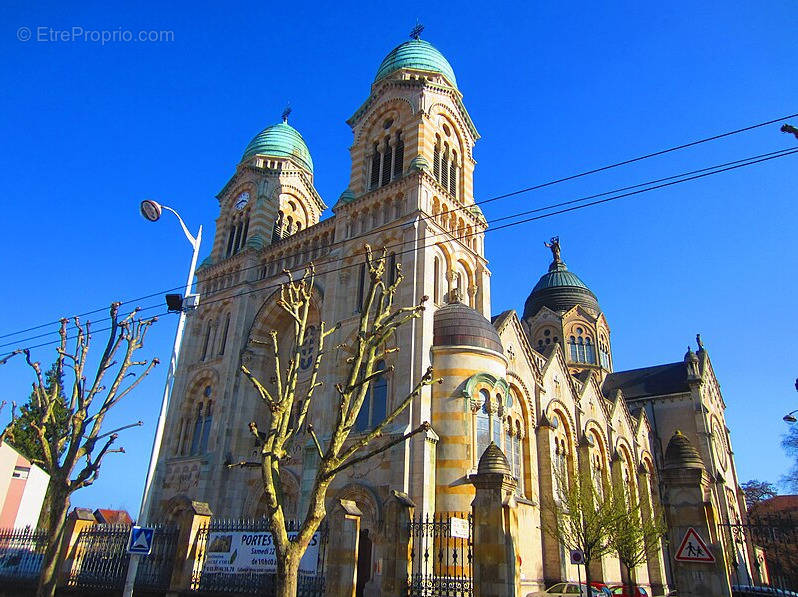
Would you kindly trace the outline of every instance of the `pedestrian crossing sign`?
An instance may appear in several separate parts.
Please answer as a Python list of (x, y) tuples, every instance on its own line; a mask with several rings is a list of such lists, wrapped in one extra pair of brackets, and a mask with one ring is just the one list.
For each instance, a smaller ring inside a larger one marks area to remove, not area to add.
[(149, 555), (151, 551), (154, 533), (154, 528), (135, 526), (131, 527), (131, 528), (127, 552), (130, 554)]
[(681, 562), (698, 563), (715, 563), (715, 559), (706, 544), (701, 538), (693, 527), (689, 527), (677, 551), (674, 559)]

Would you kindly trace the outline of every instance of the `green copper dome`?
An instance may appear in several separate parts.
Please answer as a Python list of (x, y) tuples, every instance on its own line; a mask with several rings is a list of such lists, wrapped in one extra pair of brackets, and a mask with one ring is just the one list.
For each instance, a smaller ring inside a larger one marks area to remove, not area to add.
[(255, 155), (263, 155), (284, 158), (292, 158), (312, 173), (313, 169), (313, 164), (309, 150), (304, 140), (298, 131), (284, 121), (266, 128), (253, 138), (246, 148), (242, 157), (243, 161)]
[(524, 319), (534, 316), (544, 306), (558, 312), (564, 312), (579, 304), (597, 313), (601, 311), (595, 295), (575, 273), (568, 271), (564, 262), (558, 259), (550, 265), (548, 272), (542, 275), (525, 302)]
[(456, 88), (457, 84), (453, 69), (447, 60), (436, 48), (426, 41), (418, 39), (411, 39), (394, 48), (385, 58), (382, 62), (375, 77), (376, 82), (403, 68), (440, 73)]

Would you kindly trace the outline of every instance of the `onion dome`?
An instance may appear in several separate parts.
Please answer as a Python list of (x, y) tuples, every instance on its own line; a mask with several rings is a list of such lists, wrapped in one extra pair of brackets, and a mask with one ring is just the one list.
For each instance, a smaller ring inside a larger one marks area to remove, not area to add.
[(438, 309), (434, 316), (433, 331), (433, 346), (469, 346), (487, 349), (503, 354), (503, 349), (498, 333), (491, 323), (479, 312), (460, 302), (453, 302)]
[(541, 308), (545, 306), (556, 312), (563, 312), (567, 311), (576, 305), (580, 305), (599, 314), (600, 308), (596, 296), (578, 276), (568, 270), (566, 265), (560, 258), (559, 240), (556, 236), (549, 245), (555, 258), (549, 266), (548, 272), (541, 277), (526, 300), (523, 317), (525, 319), (532, 317), (539, 312)]
[(433, 46), (429, 42), (419, 39), (412, 39), (399, 45), (390, 52), (381, 63), (374, 80), (375, 83), (387, 77), (400, 69), (409, 69), (442, 74), (451, 85), (457, 88), (456, 79), (452, 67), (443, 55)]
[(682, 434), (680, 430), (676, 430), (669, 442), (665, 452), (664, 463), (664, 469), (705, 469), (704, 464), (698, 452), (686, 436)]
[(504, 453), (492, 440), (479, 459), (477, 470), (477, 474), (497, 474), (512, 475), (508, 461)]
[(247, 146), (241, 160), (246, 160), (253, 156), (258, 155), (281, 158), (292, 158), (309, 172), (313, 174), (313, 162), (307, 146), (300, 133), (290, 125), (285, 120), (266, 128), (253, 138)]
[(344, 204), (349, 203), (355, 200), (355, 196), (353, 192), (348, 188), (340, 195), (338, 202)]

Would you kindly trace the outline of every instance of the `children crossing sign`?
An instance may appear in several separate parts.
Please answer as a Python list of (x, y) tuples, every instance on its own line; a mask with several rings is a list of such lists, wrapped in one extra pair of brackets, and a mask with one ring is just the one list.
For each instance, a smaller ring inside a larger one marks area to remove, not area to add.
[(714, 563), (715, 559), (706, 544), (701, 538), (693, 527), (689, 527), (677, 551), (674, 559), (679, 562), (700, 563)]
[(134, 526), (131, 529), (127, 551), (129, 554), (148, 555), (151, 553), (154, 532), (153, 528)]

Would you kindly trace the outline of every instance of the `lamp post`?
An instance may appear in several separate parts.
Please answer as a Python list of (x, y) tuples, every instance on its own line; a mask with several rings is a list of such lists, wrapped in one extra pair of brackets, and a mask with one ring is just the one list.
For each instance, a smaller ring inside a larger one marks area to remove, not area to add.
[[(186, 237), (193, 249), (192, 257), (182, 303), (165, 385), (146, 479), (141, 502), (138, 520), (139, 526), (146, 522), (147, 513), (150, 507), (151, 489), (159, 456), (167, 412), (184, 330), (186, 317), (186, 301), (190, 295), (202, 237), (202, 226), (200, 225), (196, 237), (192, 236), (180, 215), (173, 209), (148, 198), (140, 203), (140, 212), (145, 219), (155, 223), (160, 217), (163, 210), (167, 210), (176, 216)], [(123, 595), (127, 597), (132, 596), (140, 555), (131, 554)]]
[(798, 419), (794, 414), (798, 412), (798, 408), (785, 415), (783, 418), (784, 421), (790, 423), (795, 423)]

